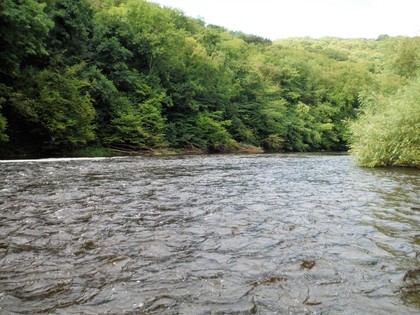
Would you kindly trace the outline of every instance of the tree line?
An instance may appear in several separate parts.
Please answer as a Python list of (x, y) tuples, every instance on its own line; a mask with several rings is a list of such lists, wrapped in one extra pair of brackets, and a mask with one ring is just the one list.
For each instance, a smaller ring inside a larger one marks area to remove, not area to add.
[[(419, 38), (381, 36), (377, 39), (295, 38), (273, 41), (257, 36), (236, 32), (189, 17), (179, 10), (164, 8), (151, 2), (137, 0), (3, 0), (0, 5), (0, 157), (10, 157), (103, 154), (167, 148), (200, 150), (210, 152), (231, 152), (259, 148), (269, 151), (300, 151), (347, 150), (350, 146), (355, 155), (367, 153), (358, 144), (368, 141), (364, 138), (370, 121), (380, 120), (381, 109), (402, 103), (407, 98), (414, 104), (406, 108), (407, 114), (418, 125), (418, 116), (409, 113), (418, 109)], [(418, 132), (413, 129), (399, 134), (401, 138), (417, 136), (407, 142), (410, 149), (418, 145)], [(403, 157), (411, 167), (413, 152)], [(405, 123), (405, 115), (396, 124)]]

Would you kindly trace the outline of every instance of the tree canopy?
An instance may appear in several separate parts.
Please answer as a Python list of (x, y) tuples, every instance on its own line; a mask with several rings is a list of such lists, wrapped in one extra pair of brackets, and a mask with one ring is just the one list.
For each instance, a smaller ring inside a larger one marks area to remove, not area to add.
[[(82, 149), (97, 148), (132, 151), (162, 148), (198, 149), (210, 152), (228, 152), (251, 146), (260, 147), (268, 151), (347, 150), (352, 142), (352, 153), (365, 155), (359, 144), (368, 142), (363, 136), (375, 121), (378, 130), (386, 118), (400, 116), (401, 120), (393, 120), (396, 130), (404, 123), (408, 112), (418, 110), (415, 93), (418, 86), (420, 38), (381, 36), (377, 39), (295, 38), (273, 41), (253, 35), (230, 31), (217, 25), (207, 25), (201, 20), (188, 17), (183, 12), (141, 0), (32, 0), (22, 1), (4, 0), (0, 5), (0, 65), (0, 157), (71, 155)], [(407, 141), (407, 147), (419, 145), (413, 137), (415, 129), (397, 133)], [(418, 117), (412, 114), (410, 124), (418, 125)], [(412, 166), (419, 165), (417, 161), (402, 164)], [(368, 165), (377, 163), (361, 162)]]

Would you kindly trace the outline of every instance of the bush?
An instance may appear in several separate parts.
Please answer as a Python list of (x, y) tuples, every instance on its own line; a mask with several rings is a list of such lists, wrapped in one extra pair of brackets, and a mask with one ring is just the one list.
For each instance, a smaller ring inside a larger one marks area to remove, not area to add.
[(209, 151), (216, 152), (225, 152), (230, 151), (237, 148), (238, 146), (237, 142), (231, 138), (230, 133), (226, 130), (225, 126), (231, 122), (229, 121), (225, 121), (219, 122), (214, 119), (217, 118), (217, 114), (211, 114), (207, 112), (199, 114), (197, 118), (197, 138), (200, 139), (201, 145), (205, 146)]
[(274, 134), (272, 134), (267, 137), (267, 138), (263, 140), (263, 146), (266, 151), (276, 152), (280, 152), (283, 151), (284, 147), (284, 140), (281, 136)]
[(75, 150), (77, 151), (72, 152), (72, 156), (77, 157), (110, 157), (114, 155), (111, 149), (107, 148), (99, 147), (86, 147), (86, 148)]
[(420, 77), (403, 88), (394, 95), (387, 97), (377, 96), (365, 102), (364, 107), (364, 111), (356, 121), (350, 124), (350, 128), (352, 135), (351, 153), (359, 165), (371, 167), (380, 166), (393, 166), (420, 167)]

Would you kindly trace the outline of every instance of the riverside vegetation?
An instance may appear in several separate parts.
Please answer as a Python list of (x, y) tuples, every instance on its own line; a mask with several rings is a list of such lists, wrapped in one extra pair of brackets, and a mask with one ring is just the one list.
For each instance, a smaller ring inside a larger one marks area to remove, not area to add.
[(183, 12), (140, 0), (3, 0), (0, 5), (0, 157), (84, 155), (102, 155), (162, 149), (190, 149), (211, 152), (231, 152), (261, 148), (267, 151), (293, 151), (350, 150), (359, 164), (369, 166), (390, 165), (420, 167), (420, 88), (419, 71), (420, 37), (391, 37), (383, 35), (375, 39), (295, 38), (272, 41), (256, 36), (233, 31), (186, 16)]

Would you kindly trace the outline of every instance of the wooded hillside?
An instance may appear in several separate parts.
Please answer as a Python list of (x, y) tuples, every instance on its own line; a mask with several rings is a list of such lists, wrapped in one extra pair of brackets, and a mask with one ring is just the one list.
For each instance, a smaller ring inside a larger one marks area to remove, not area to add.
[[(105, 153), (110, 149), (132, 151), (163, 148), (193, 148), (216, 152), (230, 152), (253, 146), (272, 151), (347, 150), (349, 143), (349, 122), (359, 115), (364, 116), (353, 127), (353, 152), (357, 155), (368, 151), (359, 146), (369, 127), (362, 122), (394, 105), (398, 108), (407, 97), (414, 105), (404, 111), (412, 112), (411, 131), (405, 131), (401, 137), (417, 136), (408, 143), (411, 149), (419, 145), (419, 109), (418, 86), (420, 38), (381, 36), (377, 39), (299, 38), (271, 41), (257, 36), (230, 31), (220, 26), (207, 25), (201, 20), (188, 17), (181, 12), (141, 0), (28, 0), (24, 1), (2, 0), (0, 15), (0, 157), (47, 156)], [(409, 159), (402, 164), (412, 166), (420, 164)], [(397, 131), (405, 121), (402, 117), (396, 124)], [(395, 164), (395, 158), (382, 164)]]

